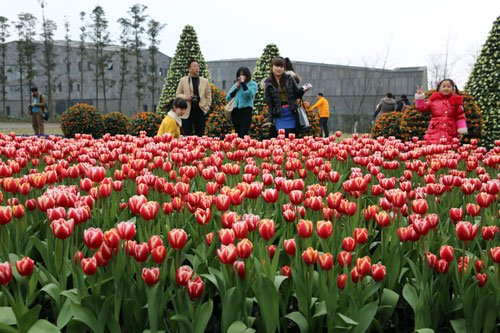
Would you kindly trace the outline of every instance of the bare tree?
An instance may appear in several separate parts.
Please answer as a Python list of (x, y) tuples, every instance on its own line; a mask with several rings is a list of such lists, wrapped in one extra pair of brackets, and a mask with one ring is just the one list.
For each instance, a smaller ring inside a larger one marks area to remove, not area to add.
[(446, 40), (446, 44), (444, 52), (440, 53), (436, 53), (430, 54), (428, 58), (429, 74), (430, 79), (429, 86), (433, 88), (437, 87), (437, 85), (442, 79), (452, 77), (454, 74), (454, 68), (459, 58), (452, 56), (450, 48), (450, 34), (448, 33)]
[(95, 72), (96, 104), (97, 106), (99, 99), (99, 79), (101, 84), (102, 89), (105, 113), (108, 113), (106, 92), (107, 88), (107, 82), (105, 76), (105, 72), (107, 65), (107, 59), (104, 54), (104, 49), (111, 41), (108, 29), (108, 22), (105, 16), (104, 9), (100, 6), (96, 6), (91, 14), (92, 21), (93, 21), (91, 26), (93, 33), (91, 36), (95, 50), (95, 63), (96, 67)]
[(119, 111), (122, 112), (122, 104), (124, 92), (128, 82), (127, 77), (129, 74), (128, 66), (129, 62), (130, 35), (130, 26), (125, 18), (120, 18), (118, 21), (121, 27), (120, 40), (120, 48), (119, 55), (120, 59), (119, 98)]
[(9, 29), (10, 25), (9, 26), (9, 21), (6, 17), (0, 16), (0, 56), (1, 60), (0, 73), (0, 94), (2, 101), (2, 109), (0, 114), (3, 116), (6, 116), (6, 82), (7, 78), (6, 73), (6, 47), (5, 43), (7, 38), (10, 37)]
[(150, 70), (150, 74), (147, 80), (150, 82), (149, 89), (151, 93), (151, 101), (152, 109), (155, 110), (156, 108), (156, 98), (155, 93), (157, 88), (156, 85), (159, 76), (158, 73), (158, 67), (156, 61), (156, 57), (159, 51), (158, 46), (160, 42), (158, 39), (158, 35), (165, 26), (166, 25), (159, 22), (151, 19), (148, 23), (148, 28), (147, 33), (150, 44), (149, 49)]
[(48, 102), (47, 107), (49, 114), (54, 114), (52, 99), (53, 101), (53, 88), (52, 90), (54, 80), (53, 76), (53, 72), (55, 68), (56, 64), (56, 55), (54, 49), (54, 42), (53, 38), (54, 32), (57, 28), (56, 22), (45, 18), (44, 9), (46, 5), (46, 0), (38, 0), (42, 10), (42, 25), (43, 29), (41, 35), (43, 39), (43, 58), (42, 65), (47, 82), (47, 90)]
[(86, 28), (85, 19), (86, 13), (82, 11), (79, 15), (81, 23), (80, 30), (80, 41), (78, 51), (79, 60), (78, 62), (78, 66), (80, 77), (80, 81), (79, 85), (80, 89), (80, 99), (83, 100), (84, 88), (84, 63), (86, 56)]
[(21, 117), (24, 118), (24, 89), (25, 79), (26, 79), (29, 87), (33, 86), (33, 81), (35, 74), (35, 65), (34, 63), (36, 50), (36, 46), (34, 38), (36, 35), (36, 17), (29, 13), (22, 13), (18, 15), (18, 20), (15, 24), (15, 27), (18, 32), (17, 53), (18, 51), (18, 68), (20, 89)]
[(73, 89), (72, 85), (73, 83), (71, 75), (71, 44), (70, 25), (69, 21), (67, 17), (65, 17), (64, 25), (65, 31), (65, 37), (64, 35), (65, 43), (65, 54), (64, 59), (66, 74), (67, 86), (68, 92), (66, 104), (66, 108), (70, 106), (71, 94)]

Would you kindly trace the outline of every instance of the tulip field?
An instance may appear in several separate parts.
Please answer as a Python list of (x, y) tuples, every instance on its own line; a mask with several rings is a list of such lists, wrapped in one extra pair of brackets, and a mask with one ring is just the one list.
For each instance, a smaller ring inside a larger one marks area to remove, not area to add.
[(269, 332), (497, 332), (500, 326), (500, 244), (498, 195), (500, 188), (500, 144), (488, 151), (473, 140), (469, 144), (427, 145), (417, 139), (407, 142), (358, 134), (341, 141), (341, 133), (327, 138), (285, 136), (281, 133), (276, 139), (260, 141), (228, 135), (224, 139), (204, 137), (155, 137), (120, 135), (94, 139), (88, 135), (78, 135), (73, 139), (51, 136), (44, 138), (0, 134), (0, 332), (98, 332)]

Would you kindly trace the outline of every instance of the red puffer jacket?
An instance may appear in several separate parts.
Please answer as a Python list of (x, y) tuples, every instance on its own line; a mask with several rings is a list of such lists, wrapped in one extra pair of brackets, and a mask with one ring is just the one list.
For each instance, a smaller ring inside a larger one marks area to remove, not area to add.
[(417, 109), (422, 112), (431, 111), (431, 120), (424, 139), (427, 143), (440, 143), (441, 139), (446, 139), (446, 143), (451, 144), (454, 137), (455, 139), (458, 135), (457, 129), (466, 129), (466, 120), (463, 107), (463, 97), (456, 94), (443, 95), (440, 91), (432, 94), (428, 101), (422, 100), (416, 100), (415, 103)]

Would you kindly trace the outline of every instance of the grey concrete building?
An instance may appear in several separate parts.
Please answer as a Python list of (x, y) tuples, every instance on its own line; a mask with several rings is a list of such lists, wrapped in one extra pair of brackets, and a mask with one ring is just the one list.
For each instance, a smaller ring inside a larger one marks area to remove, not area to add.
[[(368, 132), (371, 128), (375, 107), (386, 92), (392, 92), (398, 99), (401, 94), (406, 94), (411, 100), (417, 86), (427, 87), (427, 67), (396, 68), (392, 69), (383, 69), (325, 64), (293, 61), (295, 71), (302, 79), (302, 83), (311, 82), (314, 88), (304, 96), (304, 100), (314, 103), (318, 92), (322, 92), (329, 102), (330, 106), (330, 117), (329, 126), (331, 131), (340, 130), (347, 132)], [(212, 61), (206, 62), (214, 84), (227, 92), (234, 82), (237, 69), (242, 66), (246, 66), (253, 72), (257, 59), (252, 58), (239, 59)]]
[[(135, 68), (135, 59), (130, 51), (128, 56), (129, 62), (128, 69), (129, 73), (127, 77), (122, 100), (122, 110), (119, 110), (120, 74), (120, 65), (119, 46), (111, 45), (104, 48), (104, 57), (108, 59), (106, 65), (105, 79), (107, 83), (106, 96), (108, 112), (119, 111), (130, 116), (140, 111), (154, 111), (156, 107), (170, 63), (171, 58), (160, 52), (156, 55), (157, 71), (158, 76), (155, 86), (155, 95), (153, 100), (151, 89), (151, 82), (147, 78), (150, 73), (149, 55), (147, 49), (141, 50), (144, 61), (142, 67), (144, 87), (144, 97), (141, 101), (141, 109), (137, 110), (136, 90), (133, 75)], [(98, 90), (100, 100), (96, 101), (94, 50), (91, 44), (87, 45), (85, 59), (83, 65), (83, 83), (81, 79), (79, 65), (79, 42), (71, 41), (70, 62), (71, 84), (68, 83), (65, 60), (65, 41), (55, 41), (54, 49), (56, 66), (53, 72), (52, 87), (52, 111), (59, 115), (70, 106), (80, 102), (85, 102), (96, 106), (101, 113), (105, 113), (102, 88)], [(6, 67), (6, 110), (2, 110), (6, 116), (17, 117), (21, 116), (21, 108), (28, 105), (29, 91), (28, 83), (25, 79), (23, 86), (23, 98), (21, 99), (19, 76), (17, 41), (6, 43), (7, 60)], [(39, 87), (40, 92), (47, 97), (48, 83), (42, 66), (43, 56), (43, 47), (42, 42), (36, 42), (37, 50), (35, 54), (35, 75), (33, 83)]]

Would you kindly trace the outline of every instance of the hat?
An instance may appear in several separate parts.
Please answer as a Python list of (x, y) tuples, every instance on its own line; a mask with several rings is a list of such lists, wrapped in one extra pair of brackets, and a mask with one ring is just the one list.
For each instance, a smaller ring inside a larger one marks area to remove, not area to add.
[(32, 87), (31, 87), (30, 91), (33, 92), (37, 92), (38, 91), (38, 87), (34, 86)]

